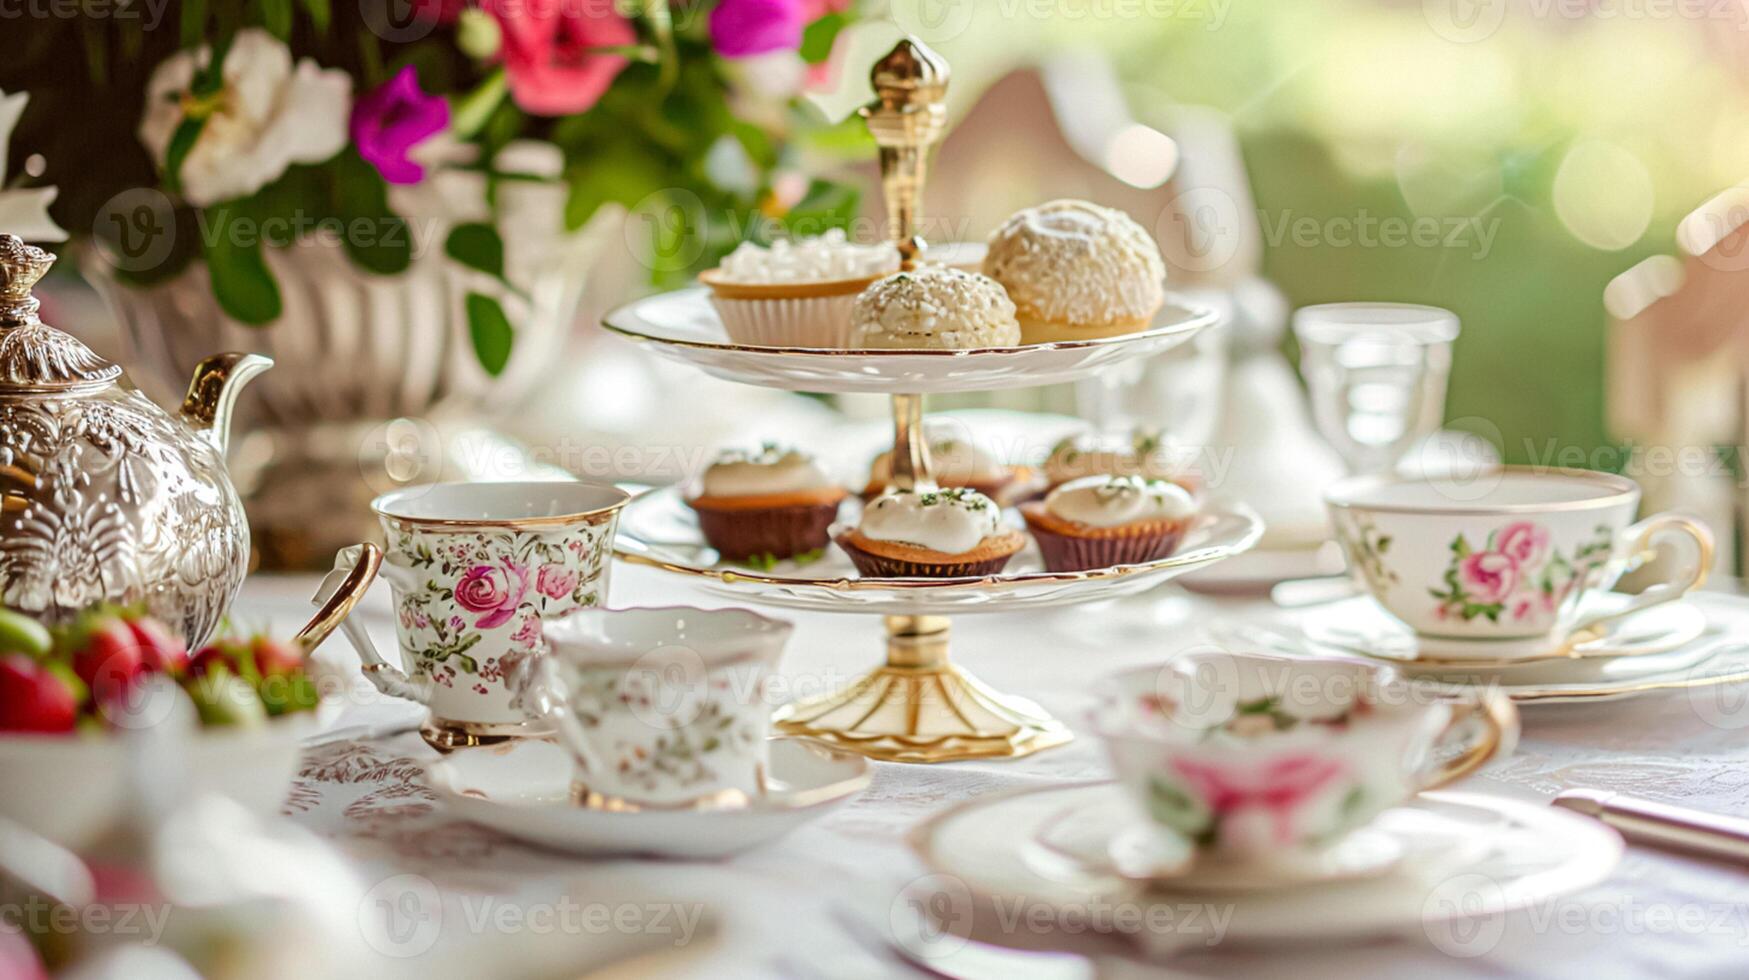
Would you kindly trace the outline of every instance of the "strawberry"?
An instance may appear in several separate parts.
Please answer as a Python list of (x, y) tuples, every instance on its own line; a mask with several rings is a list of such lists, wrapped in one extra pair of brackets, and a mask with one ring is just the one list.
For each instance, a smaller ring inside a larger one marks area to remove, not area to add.
[(222, 645), (215, 643), (201, 648), (191, 658), (187, 673), (191, 677), (204, 677), (214, 669), (221, 666), (229, 668), (233, 658)]
[(144, 667), (149, 670), (168, 674), (173, 677), (181, 676), (188, 668), (189, 660), (187, 649), (183, 641), (157, 620), (149, 617), (143, 617), (126, 622), (139, 648)]
[(0, 658), (0, 731), (57, 733), (72, 731), (76, 724), (78, 702), (73, 689), (51, 670), (25, 655), (11, 654)]
[(94, 697), (100, 704), (125, 694), (126, 690), (146, 667), (141, 644), (128, 624), (119, 618), (106, 616), (93, 621), (87, 629), (83, 643), (73, 656), (73, 666), (76, 674), (91, 690)]
[(261, 677), (288, 676), (302, 671), (304, 667), (304, 654), (297, 645), (276, 639), (264, 634), (258, 634), (250, 641), (250, 648), (257, 671)]

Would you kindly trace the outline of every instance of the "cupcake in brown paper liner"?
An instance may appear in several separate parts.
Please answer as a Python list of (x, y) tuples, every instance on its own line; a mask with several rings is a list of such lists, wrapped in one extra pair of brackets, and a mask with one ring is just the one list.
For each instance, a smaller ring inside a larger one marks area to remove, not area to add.
[(834, 483), (809, 454), (768, 443), (755, 452), (730, 451), (720, 454), (701, 476), (697, 493), (686, 500), (696, 515), (703, 536), (725, 561), (762, 567), (817, 555), (830, 544), (830, 528), (848, 491)]
[(868, 504), (858, 527), (840, 533), (836, 540), (863, 576), (889, 578), (951, 578), (998, 574), (1024, 545), (1024, 535), (1002, 524), (1001, 510), (990, 497), (968, 488), (889, 491)]
[(1097, 475), (1070, 481), (1050, 492), (1044, 500), (1025, 503), (1019, 509), (1040, 549), (1046, 570), (1060, 572), (1087, 571), (1119, 565), (1140, 564), (1167, 558), (1175, 552), (1198, 509), (1190, 493), (1171, 481), (1131, 476)]

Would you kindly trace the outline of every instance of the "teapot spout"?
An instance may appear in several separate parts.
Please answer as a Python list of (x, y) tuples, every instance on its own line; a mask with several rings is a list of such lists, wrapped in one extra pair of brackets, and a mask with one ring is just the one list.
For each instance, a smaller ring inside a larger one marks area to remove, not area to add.
[(274, 362), (268, 357), (249, 353), (229, 352), (208, 357), (197, 365), (180, 412), (190, 425), (203, 434), (222, 456), (226, 450), (232, 413), (239, 393), (246, 382), (271, 367)]

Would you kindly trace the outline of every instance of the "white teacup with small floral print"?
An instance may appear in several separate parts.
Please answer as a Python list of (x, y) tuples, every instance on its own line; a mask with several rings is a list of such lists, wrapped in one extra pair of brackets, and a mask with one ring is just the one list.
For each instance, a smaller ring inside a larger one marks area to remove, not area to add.
[(731, 808), (745, 806), (766, 794), (768, 738), (770, 711), (765, 685), (793, 628), (789, 623), (742, 609), (706, 610), (686, 607), (583, 610), (545, 624), (546, 655), (520, 663), (510, 673), (520, 707), (532, 721), (552, 726), (579, 766), (578, 798), (586, 805), (610, 809)]
[[(542, 622), (605, 602), (618, 512), (629, 496), (618, 488), (562, 481), (555, 482), (438, 484), (395, 491), (373, 501), (388, 543), (379, 573), (392, 587), (402, 668), (386, 663), (376, 652), (365, 630), (351, 618), (344, 625), (369, 677), (383, 692), (424, 703), (432, 710), (426, 736), (443, 735), (451, 746), (528, 732), (527, 719), (513, 704), (506, 670), (540, 650)], [(360, 548), (347, 548), (337, 557), (336, 569), (349, 569), (359, 560)]]
[[(1509, 753), (1517, 735), (1517, 714), (1509, 699), (1492, 690), (1467, 703), (1442, 700), (1437, 691), (1409, 683), (1387, 668), (1356, 662), (1213, 652), (1182, 656), (1165, 664), (1126, 671), (1105, 681), (1091, 724), (1104, 740), (1111, 766), (1140, 808), (1162, 831), (1191, 843), (1199, 857), (1262, 865), (1332, 844), (1417, 792), (1460, 779), (1496, 755)], [(1464, 742), (1464, 750), (1448, 763), (1434, 763), (1435, 748), (1448, 740)], [(1471, 719), (1483, 723), (1473, 734)]]
[[(1627, 478), (1589, 471), (1506, 467), (1463, 481), (1365, 475), (1338, 481), (1325, 492), (1334, 528), (1355, 579), (1387, 612), (1423, 636), (1472, 640), (1548, 638), (1556, 642), (1598, 619), (1586, 617), (1585, 603), (1649, 557), (1663, 538), (1682, 538), (1690, 544), (1689, 561), (1672, 563), (1668, 578), (1612, 609), (1611, 618), (1679, 598), (1704, 580), (1714, 546), (1708, 528), (1691, 518), (1667, 513), (1632, 524), (1639, 501), (1639, 487)], [(1477, 656), (1497, 656), (1483, 647)], [(1539, 652), (1526, 646), (1523, 656)]]

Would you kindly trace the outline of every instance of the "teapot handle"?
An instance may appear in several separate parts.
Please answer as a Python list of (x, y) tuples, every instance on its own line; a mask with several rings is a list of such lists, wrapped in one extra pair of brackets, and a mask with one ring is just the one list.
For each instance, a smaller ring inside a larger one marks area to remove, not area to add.
[(429, 696), (428, 685), (414, 679), (379, 655), (365, 628), (349, 615), (379, 572), (392, 579), (399, 570), (386, 564), (381, 550), (373, 544), (364, 543), (342, 549), (336, 556), (334, 570), (324, 579), (312, 601), (323, 606), (299, 638), (302, 643), (306, 632), (316, 638), (304, 648), (310, 650), (337, 627), (343, 631), (359, 656), (365, 676), (383, 694), (427, 704)]

